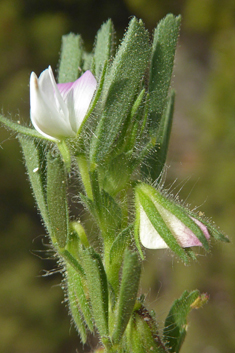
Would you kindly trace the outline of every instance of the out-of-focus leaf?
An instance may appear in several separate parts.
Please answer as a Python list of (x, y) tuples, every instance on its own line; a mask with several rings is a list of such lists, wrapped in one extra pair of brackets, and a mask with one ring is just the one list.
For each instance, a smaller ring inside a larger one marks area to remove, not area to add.
[(58, 82), (61, 83), (74, 82), (80, 75), (81, 71), (79, 71), (82, 61), (82, 55), (83, 51), (82, 46), (82, 40), (80, 35), (76, 35), (71, 33), (63, 36), (62, 39), (61, 56), (59, 69)]

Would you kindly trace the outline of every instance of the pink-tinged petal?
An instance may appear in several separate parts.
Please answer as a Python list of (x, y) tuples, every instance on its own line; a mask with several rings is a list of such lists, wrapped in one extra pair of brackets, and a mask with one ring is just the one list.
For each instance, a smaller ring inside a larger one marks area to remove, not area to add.
[(199, 240), (191, 230), (182, 222), (174, 215), (159, 204), (155, 204), (158, 210), (167, 226), (174, 236), (178, 242), (183, 248), (197, 246), (202, 246), (201, 242)]
[(63, 83), (57, 84), (58, 89), (63, 99), (65, 100), (65, 98), (68, 93), (71, 89), (74, 83), (75, 82), (69, 82), (67, 83)]
[[(87, 112), (93, 96), (97, 86), (97, 82), (95, 78), (92, 73), (88, 70), (77, 80), (73, 83), (73, 85), (71, 89), (73, 92), (73, 101), (74, 117), (71, 118), (75, 120), (74, 122), (76, 125), (76, 131), (78, 131)], [(71, 125), (73, 125), (72, 121), (71, 120)], [(68, 106), (69, 110), (70, 110), (69, 104)], [(68, 103), (70, 103), (69, 100)]]
[[(40, 83), (35, 73), (33, 71), (30, 77), (30, 115), (32, 123), (37, 131), (47, 138), (54, 140), (60, 140), (61, 137), (74, 136), (75, 134), (72, 130), (70, 124), (64, 120), (58, 112), (56, 104), (51, 96), (46, 97), (40, 86)], [(43, 82), (47, 82), (49, 87), (52, 85), (50, 78), (46, 73), (44, 73)], [(50, 92), (50, 89), (47, 90)]]
[(193, 217), (191, 217), (193, 220), (199, 227), (202, 231), (207, 240), (210, 239), (210, 235), (206, 226), (201, 222), (195, 218)]

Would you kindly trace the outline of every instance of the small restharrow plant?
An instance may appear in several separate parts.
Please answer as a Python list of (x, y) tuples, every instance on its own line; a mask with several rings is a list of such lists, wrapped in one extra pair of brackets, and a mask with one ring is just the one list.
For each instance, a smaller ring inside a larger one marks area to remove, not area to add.
[[(81, 36), (72, 34), (63, 36), (57, 84), (51, 67), (43, 71), (39, 77), (32, 72), (30, 82), (30, 117), (34, 128), (20, 125), (0, 115), (0, 122), (10, 129), (16, 132), (22, 149), (29, 179), (39, 212), (52, 245), (63, 263), (66, 282), (66, 296), (71, 316), (83, 343), (87, 342), (88, 334), (98, 335), (100, 344), (96, 352), (123, 353), (135, 353), (158, 352), (178, 353), (185, 338), (187, 327), (187, 317), (191, 309), (201, 307), (207, 300), (207, 295), (202, 295), (196, 290), (191, 292), (185, 291), (181, 297), (174, 302), (166, 319), (163, 334), (159, 333), (157, 321), (154, 314), (148, 310), (143, 297), (138, 297), (142, 263), (145, 258), (145, 248), (154, 249), (168, 248), (185, 263), (197, 257), (192, 248), (199, 246), (208, 251), (212, 237), (227, 242), (227, 238), (200, 215), (195, 214), (179, 205), (162, 190), (160, 177), (166, 160), (174, 109), (175, 92), (170, 89), (176, 47), (181, 19), (169, 13), (156, 27), (152, 41), (142, 21), (133, 17), (120, 45), (116, 47), (114, 29), (111, 19), (103, 24), (97, 35), (93, 52), (87, 53), (84, 49)], [(68, 187), (75, 174), (79, 183), (76, 196), (84, 208), (80, 220), (71, 214)], [(89, 218), (91, 226), (87, 226)]]

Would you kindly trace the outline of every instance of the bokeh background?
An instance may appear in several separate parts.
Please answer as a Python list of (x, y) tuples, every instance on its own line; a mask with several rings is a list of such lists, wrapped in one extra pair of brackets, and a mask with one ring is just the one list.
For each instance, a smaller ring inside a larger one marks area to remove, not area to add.
[[(177, 91), (176, 108), (168, 160), (166, 188), (176, 181), (172, 189), (193, 208), (197, 206), (216, 222), (232, 240), (230, 244), (212, 243), (212, 253), (206, 256), (201, 250), (198, 262), (186, 267), (165, 251), (149, 251), (142, 276), (142, 291), (147, 294), (149, 308), (156, 309), (160, 331), (172, 301), (181, 295), (184, 289), (197, 289), (210, 294), (210, 301), (204, 308), (190, 313), (189, 332), (181, 353), (235, 353), (235, 265), (234, 242), (235, 218), (235, 69), (235, 0), (30, 0), (0, 0), (0, 107), (5, 115), (25, 122), (29, 122), (29, 76), (32, 70), (38, 74), (50, 64), (56, 71), (62, 35), (71, 32), (82, 34), (87, 50), (92, 50), (94, 37), (101, 24), (111, 17), (116, 28), (117, 42), (122, 36), (132, 14), (142, 19), (151, 33), (159, 20), (169, 12), (176, 14), (181, 13), (183, 17), (181, 35), (178, 46), (172, 85)], [(36, 210), (27, 179), (19, 146), (13, 135), (1, 128), (0, 133), (0, 353), (63, 353), (88, 352), (88, 346), (82, 347), (68, 316), (60, 283), (62, 278), (56, 270), (56, 262), (46, 245), (45, 233)], [(95, 344), (90, 337), (91, 344)]]

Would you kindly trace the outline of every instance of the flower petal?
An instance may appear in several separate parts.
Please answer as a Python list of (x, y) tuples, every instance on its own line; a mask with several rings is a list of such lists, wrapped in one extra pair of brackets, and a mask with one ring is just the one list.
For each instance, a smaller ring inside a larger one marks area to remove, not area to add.
[(196, 224), (197, 224), (204, 234), (207, 240), (210, 239), (210, 235), (206, 226), (201, 222), (197, 219), (193, 217), (191, 217)]
[(65, 120), (67, 124), (69, 123), (68, 114), (69, 114), (67, 106), (64, 101), (57, 86), (52, 70), (50, 66), (49, 67), (48, 69), (51, 80), (52, 85), (54, 90), (54, 96), (55, 96), (54, 100), (56, 103), (58, 111), (60, 114), (61, 118)]
[(202, 246), (202, 244), (192, 231), (182, 222), (174, 215), (159, 204), (155, 203), (156, 206), (163, 219), (167, 226), (175, 237), (178, 242), (181, 246), (182, 247), (186, 248), (187, 247), (198, 246)]
[(66, 100), (66, 97), (68, 93), (71, 89), (74, 83), (75, 82), (69, 82), (67, 83), (61, 83), (57, 84), (58, 89), (63, 99)]
[(95, 78), (92, 73), (88, 70), (77, 80), (73, 84), (71, 89), (73, 92), (73, 99), (71, 99), (70, 93), (66, 96), (70, 98), (67, 101), (69, 111), (71, 111), (71, 105), (73, 101), (74, 116), (72, 116), (70, 120), (72, 127), (75, 122), (77, 132), (87, 112), (93, 96), (97, 86), (97, 82)]
[(67, 137), (70, 136), (75, 136), (75, 134), (71, 128), (69, 121), (64, 119), (58, 110), (58, 104), (56, 101), (54, 92), (52, 95), (53, 89), (53, 84), (51, 78), (47, 68), (40, 76), (39, 80), (34, 72), (32, 72), (30, 78), (30, 112), (31, 120), (36, 130), (43, 135), (48, 138), (55, 140), (59, 139), (63, 136)]

